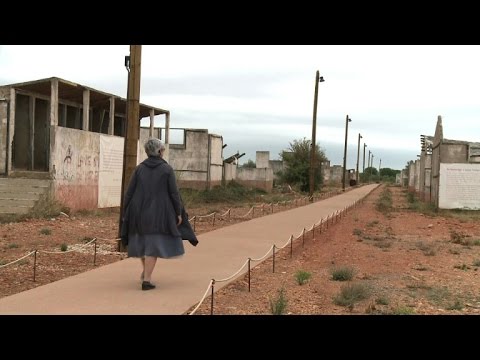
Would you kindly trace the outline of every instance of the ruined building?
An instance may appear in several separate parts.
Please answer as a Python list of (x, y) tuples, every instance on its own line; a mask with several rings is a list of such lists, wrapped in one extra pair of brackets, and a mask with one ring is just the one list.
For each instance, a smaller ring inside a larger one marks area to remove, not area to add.
[[(459, 209), (480, 210), (480, 143), (446, 139), (443, 135), (442, 117), (438, 117), (434, 136), (421, 135), (421, 152), (417, 160), (409, 162), (407, 170), (408, 174), (408, 187), (410, 191), (415, 191), (422, 200), (433, 203), (437, 208), (446, 209)], [(402, 174), (402, 178), (406, 175)]]

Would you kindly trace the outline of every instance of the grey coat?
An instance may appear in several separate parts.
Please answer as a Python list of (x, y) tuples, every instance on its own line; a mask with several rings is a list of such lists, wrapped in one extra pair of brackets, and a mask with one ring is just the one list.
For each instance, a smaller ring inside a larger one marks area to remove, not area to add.
[(145, 234), (161, 233), (176, 236), (181, 236), (177, 226), (177, 216), (181, 214), (182, 205), (176, 183), (174, 172), (171, 166), (164, 160), (158, 157), (149, 157), (136, 167), (129, 184), (124, 200), (124, 208), (122, 230), (121, 232), (122, 238), (132, 233)]

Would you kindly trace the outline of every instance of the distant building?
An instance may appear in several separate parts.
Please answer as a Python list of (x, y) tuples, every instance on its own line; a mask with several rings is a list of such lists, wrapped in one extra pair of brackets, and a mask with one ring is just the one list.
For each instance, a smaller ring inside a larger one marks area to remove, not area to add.
[(434, 203), (436, 207), (443, 209), (450, 209), (454, 208), (476, 210), (480, 210), (480, 142), (473, 142), (445, 139), (443, 135), (442, 119), (439, 115), (434, 136), (421, 136), (421, 152), (417, 160), (408, 162), (408, 186), (410, 191), (415, 191), (423, 200)]

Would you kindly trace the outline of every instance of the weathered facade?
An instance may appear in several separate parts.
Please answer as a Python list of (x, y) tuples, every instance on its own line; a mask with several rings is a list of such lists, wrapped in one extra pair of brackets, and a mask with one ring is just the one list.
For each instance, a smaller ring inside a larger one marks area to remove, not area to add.
[[(50, 181), (50, 195), (72, 209), (94, 208), (108, 206), (119, 206), (126, 116), (126, 99), (82, 85), (54, 77), (46, 79), (0, 86), (0, 174), (7, 179), (21, 178), (44, 179)], [(140, 118), (149, 117), (151, 122), (151, 133), (153, 129), (153, 120), (156, 115), (165, 115), (166, 143), (168, 149), (169, 111), (140, 104)], [(99, 192), (113, 199), (99, 198)]]
[[(89, 209), (120, 206), (125, 129), (126, 125), (126, 99), (62, 79), (55, 77), (36, 81), (0, 86), (0, 189), (0, 213), (12, 211), (12, 201), (17, 201), (18, 212), (26, 212), (32, 204), (45, 194), (59, 201), (72, 209)], [(179, 187), (199, 189), (208, 189), (229, 181), (236, 181), (244, 185), (271, 191), (273, 184), (273, 172), (268, 152), (263, 151), (257, 152), (257, 169), (236, 168), (238, 164), (224, 163), (223, 154), (224, 145), (222, 136), (211, 134), (205, 129), (172, 129), (183, 133), (183, 140), (178, 143), (170, 143), (170, 112), (162, 109), (140, 104), (139, 130), (139, 142), (137, 156), (137, 164), (147, 158), (142, 146), (150, 136), (162, 139), (166, 145), (166, 158), (175, 170)], [(154, 121), (156, 115), (165, 115), (165, 127), (155, 127)], [(140, 127), (141, 118), (149, 118), (151, 124), (147, 127)], [(39, 194), (27, 199), (21, 198), (22, 193)], [(12, 196), (12, 188), (18, 189), (16, 194)]]
[[(180, 143), (169, 143), (169, 162), (175, 171), (178, 185), (182, 188), (189, 188), (201, 190), (208, 189), (222, 184), (223, 170), (223, 139), (221, 135), (209, 134), (207, 129), (185, 129), (173, 128), (171, 129), (183, 132), (183, 141)], [(148, 129), (141, 129), (140, 141), (146, 141), (149, 136)], [(154, 129), (160, 135), (162, 129)]]
[(270, 166), (269, 155), (269, 151), (256, 151), (256, 168), (252, 168), (240, 167), (236, 169), (236, 177), (235, 181), (244, 186), (254, 188), (258, 188), (263, 190), (267, 192), (271, 192), (273, 187), (273, 170)]
[(408, 169), (409, 175), (409, 190), (416, 191), (421, 199), (431, 202), (438, 208), (447, 209), (457, 208), (473, 210), (480, 210), (480, 143), (446, 139), (443, 136), (442, 117), (438, 116), (434, 137), (421, 135), (421, 153), (418, 160), (409, 163)]

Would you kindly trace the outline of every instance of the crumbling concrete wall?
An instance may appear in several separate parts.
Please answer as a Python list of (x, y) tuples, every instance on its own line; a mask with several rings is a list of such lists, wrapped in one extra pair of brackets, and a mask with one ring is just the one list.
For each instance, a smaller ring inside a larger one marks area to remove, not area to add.
[(236, 182), (244, 186), (252, 188), (256, 188), (261, 189), (267, 192), (271, 192), (273, 187), (273, 170), (270, 168), (238, 168)]
[(54, 126), (55, 135), (56, 141), (54, 149), (55, 154), (53, 163), (54, 193), (55, 198), (72, 209), (92, 209), (97, 208), (98, 200), (99, 151), (100, 135), (101, 134), (74, 129), (66, 128), (59, 126)]
[(210, 188), (216, 186), (220, 186), (222, 182), (223, 170), (223, 140), (222, 136), (217, 135), (213, 134), (209, 134), (210, 148)]
[(342, 176), (343, 166), (339, 165), (334, 165), (330, 167), (330, 173), (329, 182), (332, 183), (341, 183), (342, 181)]
[(256, 168), (237, 168), (237, 176), (235, 181), (247, 187), (261, 189), (267, 192), (271, 192), (273, 188), (273, 169), (269, 167), (269, 151), (256, 151)]
[(256, 151), (256, 168), (268, 168), (269, 166), (269, 151)]
[(274, 182), (278, 181), (279, 179), (278, 173), (279, 175), (279, 173), (284, 171), (284, 164), (282, 160), (269, 160), (269, 168), (272, 168), (273, 174), (273, 178)]
[(184, 144), (170, 144), (169, 157), (169, 163), (176, 172), (178, 185), (183, 188), (206, 189), (215, 186), (221, 185), (223, 173), (223, 140), (222, 136), (212, 134), (208, 134), (208, 130), (200, 129), (184, 129), (185, 134), (184, 139)]
[(425, 156), (424, 173), (423, 191), (424, 201), (428, 201), (430, 202), (432, 201), (431, 192), (431, 175), (432, 159), (432, 155), (430, 154), (426, 154)]
[(321, 163), (321, 170), (323, 177), (323, 183), (326, 184), (330, 182), (331, 173), (330, 162), (331, 161), (325, 161)]
[(440, 147), (440, 163), (464, 163), (468, 162), (468, 148), (467, 144), (459, 144), (451, 143), (446, 139), (444, 139)]
[(420, 160), (416, 160), (415, 163), (415, 169), (414, 182), (414, 186), (415, 190), (417, 193), (420, 192)]
[(169, 162), (175, 171), (179, 187), (192, 188), (202, 190), (207, 188), (208, 172), (208, 130), (185, 129), (184, 144), (171, 144), (169, 154)]
[(435, 131), (435, 133), (432, 145), (432, 155), (431, 162), (432, 160), (431, 173), (431, 198), (434, 205), (438, 207), (439, 182), (440, 168), (440, 147), (443, 140), (443, 129), (442, 120), (441, 116), (438, 116)]
[(408, 181), (408, 185), (409, 191), (414, 191), (415, 187), (415, 164), (413, 161), (409, 164), (408, 173), (409, 176)]
[(225, 180), (226, 182), (233, 181), (237, 178), (237, 165), (235, 164), (225, 163), (224, 166)]
[(0, 92), (0, 174), (6, 174), (7, 139), (7, 129), (8, 107), (8, 100), (2, 96)]
[(433, 141), (430, 136), (431, 146), (431, 154), (423, 152), (420, 159), (421, 164), (419, 170), (416, 165), (415, 172), (415, 176), (420, 178), (419, 184), (415, 183), (415, 188), (424, 200), (432, 202), (436, 207), (449, 209), (453, 208), (470, 209), (476, 210), (480, 209), (480, 163), (480, 143), (445, 139), (443, 133), (442, 117), (438, 116)]

